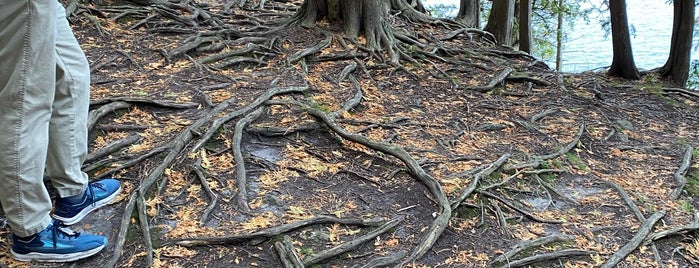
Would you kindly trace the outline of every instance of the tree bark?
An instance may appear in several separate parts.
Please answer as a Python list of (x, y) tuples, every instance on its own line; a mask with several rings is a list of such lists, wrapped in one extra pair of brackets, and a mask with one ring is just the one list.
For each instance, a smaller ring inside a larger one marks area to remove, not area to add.
[(494, 0), (488, 22), (484, 30), (493, 34), (498, 43), (509, 46), (512, 45), (512, 34), (515, 0)]
[(685, 87), (688, 79), (693, 32), (694, 28), (695, 4), (694, 0), (674, 0), (673, 3), (674, 8), (673, 27), (671, 41), (670, 53), (668, 59), (659, 72), (664, 77), (672, 77), (673, 83), (680, 87)]
[(520, 0), (519, 17), (519, 50), (532, 54), (531, 24), (531, 0)]
[(458, 13), (456, 17), (456, 20), (464, 24), (468, 27), (476, 28), (480, 28), (480, 0), (460, 0), (460, 8)]
[(609, 75), (622, 77), (628, 79), (640, 79), (640, 75), (634, 61), (630, 38), (625, 0), (609, 0), (609, 4), (611, 19), (613, 50), (613, 58), (611, 66), (608, 72)]

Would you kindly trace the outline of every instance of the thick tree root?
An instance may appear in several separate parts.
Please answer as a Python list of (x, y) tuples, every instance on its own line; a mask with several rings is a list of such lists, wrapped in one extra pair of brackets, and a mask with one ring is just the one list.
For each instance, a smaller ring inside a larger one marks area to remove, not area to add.
[(694, 150), (693, 147), (688, 145), (686, 148), (684, 156), (680, 166), (678, 170), (673, 174), (676, 184), (676, 188), (671, 191), (670, 198), (673, 199), (678, 199), (682, 192), (687, 182), (685, 175), (691, 163), (692, 158)]
[(657, 211), (646, 220), (643, 223), (634, 237), (625, 245), (618, 251), (609, 258), (601, 267), (604, 268), (610, 268), (614, 267), (625, 258), (640, 246), (648, 235), (657, 221), (664, 217), (666, 212), (664, 211)]
[(305, 220), (289, 223), (261, 230), (253, 233), (248, 234), (213, 237), (205, 237), (182, 239), (177, 239), (163, 242), (163, 246), (170, 245), (177, 245), (186, 247), (190, 247), (210, 245), (221, 245), (242, 243), (256, 240), (272, 238), (303, 227), (320, 224), (331, 224), (335, 223), (339, 224), (366, 227), (377, 227), (385, 224), (387, 222), (380, 220), (368, 220), (345, 218), (338, 218), (327, 216), (318, 216)]

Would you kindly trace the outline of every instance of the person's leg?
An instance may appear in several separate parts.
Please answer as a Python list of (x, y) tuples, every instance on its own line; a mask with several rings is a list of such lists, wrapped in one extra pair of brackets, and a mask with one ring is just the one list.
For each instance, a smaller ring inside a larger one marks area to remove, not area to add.
[(51, 104), (54, 97), (55, 75), (54, 41), (55, 37), (55, 0), (32, 1), (0, 0), (0, 127), (0, 186), (0, 201), (5, 212), (7, 220), (14, 234), (24, 237), (33, 235), (45, 229), (50, 223), (51, 200), (43, 182), (43, 178), (47, 154), (49, 121), (51, 116)]
[(77, 223), (93, 210), (106, 205), (115, 199), (121, 190), (119, 181), (112, 179), (106, 179), (88, 184), (88, 176), (81, 169), (84, 160), (87, 153), (88, 132), (87, 125), (89, 105), (90, 73), (87, 59), (75, 37), (65, 16), (65, 8), (59, 4), (56, 8), (57, 17), (56, 57), (56, 91), (52, 114), (49, 127), (49, 142), (46, 172), (58, 194), (53, 217), (68, 225)]
[(69, 197), (83, 193), (88, 183), (88, 176), (80, 169), (87, 153), (88, 141), (87, 125), (89, 104), (90, 74), (88, 62), (84, 53), (73, 34), (65, 15), (65, 9), (59, 3), (56, 7), (56, 47), (55, 51), (56, 59), (56, 90), (52, 114), (49, 127), (49, 146), (46, 173), (60, 197)]
[(44, 173), (47, 159), (49, 126), (56, 87), (56, 49), (55, 45), (56, 31), (55, 30), (57, 0), (0, 0), (0, 127), (0, 171), (0, 201), (13, 234), (11, 252), (15, 259), (23, 261), (41, 261), (56, 262), (71, 261), (94, 255), (105, 247), (107, 240), (103, 236), (75, 233), (64, 228), (61, 222), (52, 220), (49, 214), (51, 209), (51, 200), (43, 182)]

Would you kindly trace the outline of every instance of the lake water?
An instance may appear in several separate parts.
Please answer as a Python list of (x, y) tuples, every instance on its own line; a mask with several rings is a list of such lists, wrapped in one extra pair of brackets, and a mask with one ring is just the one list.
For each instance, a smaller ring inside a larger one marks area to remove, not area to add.
[[(673, 7), (664, 0), (627, 0), (627, 8), (629, 23), (635, 31), (631, 38), (634, 58), (636, 64), (639, 69), (652, 69), (662, 66), (668, 58), (672, 29)], [(611, 36), (607, 37), (599, 22), (600, 17), (592, 16), (589, 23), (579, 18), (574, 23), (573, 29), (566, 30), (567, 40), (563, 43), (562, 60), (562, 68), (564, 72), (579, 72), (611, 65), (612, 57), (612, 45)], [(430, 6), (442, 4), (458, 6), (459, 0), (423, 0), (424, 5)], [(697, 52), (693, 51), (692, 60), (696, 59)], [(601, 16), (607, 17), (608, 13)], [(553, 67), (556, 64), (549, 64)]]

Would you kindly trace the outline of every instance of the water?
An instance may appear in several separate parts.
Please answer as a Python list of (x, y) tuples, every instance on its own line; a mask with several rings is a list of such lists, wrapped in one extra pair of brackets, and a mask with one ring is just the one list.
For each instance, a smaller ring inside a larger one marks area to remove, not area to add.
[[(673, 18), (673, 8), (663, 0), (627, 0), (627, 10), (630, 27), (635, 29), (631, 39), (635, 63), (639, 69), (646, 70), (661, 67), (667, 59), (670, 46)], [(576, 19), (573, 24), (573, 29), (568, 29), (565, 33), (567, 37), (563, 44), (562, 59), (562, 72), (580, 72), (610, 66), (612, 59), (612, 45), (611, 36), (607, 36), (598, 20), (608, 18), (608, 12), (598, 16), (592, 15), (587, 23), (583, 18)], [(441, 4), (458, 6), (459, 0), (424, 0), (423, 3), (427, 6), (433, 6)], [(692, 59), (696, 60), (696, 54), (693, 50)], [(597, 6), (600, 0), (593, 0)]]

